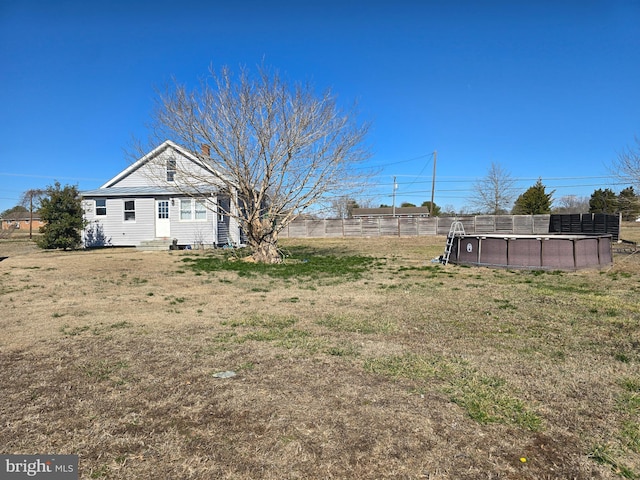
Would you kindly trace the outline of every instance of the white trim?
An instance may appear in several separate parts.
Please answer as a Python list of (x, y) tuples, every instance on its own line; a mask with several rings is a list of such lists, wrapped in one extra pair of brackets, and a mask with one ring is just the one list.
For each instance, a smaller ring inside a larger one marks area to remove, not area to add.
[[(107, 216), (107, 199), (105, 198), (98, 198), (94, 199), (94, 214), (97, 218), (97, 216), (103, 217), (101, 216)], [(98, 206), (98, 202), (104, 202), (104, 205)], [(103, 213), (98, 213), (99, 209), (100, 209), (105, 212)]]
[[(123, 199), (123, 205), (122, 203), (123, 209), (123, 215), (122, 219), (123, 223), (136, 223), (136, 200), (134, 199), (131, 200)], [(126, 213), (129, 212), (133, 212), (134, 216), (133, 220), (127, 220), (126, 217)], [(126, 207), (126, 203), (127, 203), (132, 201), (133, 205), (133, 210), (127, 210)]]

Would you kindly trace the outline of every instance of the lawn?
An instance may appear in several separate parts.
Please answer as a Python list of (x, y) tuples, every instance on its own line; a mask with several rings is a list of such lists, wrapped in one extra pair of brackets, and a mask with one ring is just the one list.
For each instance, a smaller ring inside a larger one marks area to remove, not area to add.
[[(514, 271), (442, 266), (431, 261), (444, 250), (444, 237), (411, 238), (284, 240), (285, 264), (267, 267), (242, 261), (241, 251), (141, 252), (130, 248), (71, 252), (39, 251), (26, 240), (0, 239), (0, 299), (2, 310), (0, 317), (0, 452), (79, 454), (81, 479), (353, 479), (585, 479), (640, 478), (640, 253), (617, 252), (612, 268), (575, 272)], [(628, 224), (622, 237), (640, 241), (640, 228)]]

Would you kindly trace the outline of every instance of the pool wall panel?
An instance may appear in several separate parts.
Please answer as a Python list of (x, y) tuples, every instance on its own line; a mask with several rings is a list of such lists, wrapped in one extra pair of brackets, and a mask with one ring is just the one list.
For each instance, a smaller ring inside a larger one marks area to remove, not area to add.
[(575, 264), (573, 250), (573, 242), (565, 239), (556, 239), (550, 238), (542, 241), (542, 266), (553, 267), (560, 269), (575, 269)]
[(522, 267), (541, 267), (541, 241), (533, 238), (513, 238), (508, 240), (508, 264), (510, 265)]
[(479, 264), (500, 265), (507, 265), (507, 243), (505, 238), (497, 237), (482, 237), (479, 246)]
[(454, 244), (456, 256), (461, 263), (478, 263), (478, 251), (479, 239), (476, 237), (465, 237)]
[(455, 263), (471, 265), (522, 268), (534, 268), (572, 270), (587, 268), (599, 268), (612, 264), (611, 235), (588, 236), (580, 235), (550, 235), (540, 236), (526, 235), (520, 236), (495, 234), (483, 236), (467, 235), (456, 237), (454, 240), (449, 261)]

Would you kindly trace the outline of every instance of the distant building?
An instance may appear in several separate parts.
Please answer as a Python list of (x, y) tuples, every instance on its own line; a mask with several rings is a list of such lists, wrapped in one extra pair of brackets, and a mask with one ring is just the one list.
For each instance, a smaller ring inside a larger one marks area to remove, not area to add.
[(12, 230), (16, 229), (29, 231), (29, 227), (32, 220), (32, 231), (37, 232), (44, 224), (39, 215), (34, 214), (31, 220), (29, 212), (11, 212), (0, 219), (1, 230)]
[(429, 217), (430, 209), (429, 207), (383, 207), (379, 208), (354, 208), (352, 212), (352, 218), (366, 218), (389, 217), (403, 217), (407, 218), (412, 217)]

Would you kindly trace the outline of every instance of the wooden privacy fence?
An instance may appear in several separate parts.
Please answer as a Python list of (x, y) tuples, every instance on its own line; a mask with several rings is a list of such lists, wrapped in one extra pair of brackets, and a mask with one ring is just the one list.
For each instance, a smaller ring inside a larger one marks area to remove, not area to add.
[(447, 217), (378, 217), (343, 219), (322, 219), (318, 220), (298, 219), (287, 226), (279, 235), (283, 238), (360, 237), (447, 235), (452, 223), (456, 220), (462, 221), (466, 234), (489, 234), (494, 233), (526, 235), (531, 234), (544, 234), (549, 232), (550, 215), (485, 215), (481, 216)]

